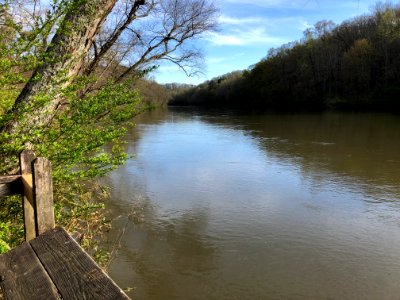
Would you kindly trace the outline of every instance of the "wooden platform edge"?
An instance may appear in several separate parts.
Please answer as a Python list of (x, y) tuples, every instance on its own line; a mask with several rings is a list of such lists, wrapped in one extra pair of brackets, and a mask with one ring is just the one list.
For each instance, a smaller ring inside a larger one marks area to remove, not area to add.
[(63, 299), (103, 299), (128, 300), (130, 299), (125, 293), (97, 264), (79, 245), (62, 227), (56, 227), (55, 229), (47, 231), (30, 242), (30, 243), (53, 282), (57, 288)]
[(25, 242), (18, 247), (5, 254), (0, 256), (0, 286), (3, 292), (3, 296), (5, 300), (26, 299), (42, 299), (57, 300), (61, 299), (55, 286), (40, 262), (35, 253), (29, 244)]
[(20, 194), (22, 198), (25, 240), (26, 242), (5, 254), (0, 256), (0, 287), (3, 292), (4, 299), (11, 300), (20, 300), (65, 299), (69, 300), (76, 299), (128, 300), (130, 299), (125, 293), (96, 263), (62, 227), (54, 228), (55, 224), (53, 201), (53, 188), (51, 172), (51, 162), (45, 158), (37, 158), (32, 150), (25, 150), (20, 153), (19, 159), (20, 163), (20, 174), (0, 176), (0, 197)]

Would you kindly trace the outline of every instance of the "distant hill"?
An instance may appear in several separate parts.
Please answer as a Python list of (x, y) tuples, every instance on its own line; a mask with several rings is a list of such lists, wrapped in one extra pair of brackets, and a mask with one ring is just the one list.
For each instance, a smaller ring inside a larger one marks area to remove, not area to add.
[(171, 99), (169, 105), (198, 105), (208, 107), (224, 107), (240, 109), (265, 109), (299, 111), (319, 111), (329, 109), (352, 110), (400, 111), (400, 6), (392, 4), (377, 4), (372, 14), (360, 16), (337, 25), (330, 21), (320, 21), (312, 28), (305, 31), (303, 39), (270, 50), (265, 58), (247, 70), (234, 72), (218, 77), (192, 88), (183, 90)]

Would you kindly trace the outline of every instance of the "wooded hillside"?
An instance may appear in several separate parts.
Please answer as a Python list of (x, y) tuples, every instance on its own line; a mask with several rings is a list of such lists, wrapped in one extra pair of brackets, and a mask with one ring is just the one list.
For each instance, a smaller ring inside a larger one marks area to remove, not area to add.
[(314, 27), (305, 31), (302, 40), (290, 43), (269, 51), (266, 57), (248, 70), (235, 72), (221, 76), (180, 94), (171, 101), (170, 105), (198, 105), (214, 107), (226, 107), (244, 109), (271, 109), (296, 111), (300, 110), (317, 111), (328, 109), (368, 110), (387, 111), (400, 110), (400, 5), (378, 4), (372, 14), (360, 16), (337, 25), (330, 21), (319, 21)]

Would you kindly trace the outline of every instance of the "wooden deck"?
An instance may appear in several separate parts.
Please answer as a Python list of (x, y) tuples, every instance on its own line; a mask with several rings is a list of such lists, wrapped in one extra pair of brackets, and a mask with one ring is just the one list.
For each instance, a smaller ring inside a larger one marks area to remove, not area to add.
[(20, 160), (21, 174), (13, 176), (0, 176), (0, 197), (17, 194), (22, 194), (22, 203), (24, 210), (25, 242), (7, 253), (0, 256), (0, 285), (5, 300), (20, 300), (27, 299), (31, 300), (74, 299), (79, 300), (83, 299), (104, 300), (113, 299), (117, 300), (129, 298), (101, 269), (67, 232), (61, 227), (54, 227), (53, 194), (51, 176), (50, 162), (43, 158), (35, 158), (33, 151), (24, 151), (21, 155)]
[(125, 300), (129, 298), (100, 268), (82, 249), (68, 233), (63, 228), (55, 228), (30, 241), (26, 242), (0, 257), (0, 285), (4, 293), (5, 299), (29, 299), (33, 300), (48, 299), (121, 299)]

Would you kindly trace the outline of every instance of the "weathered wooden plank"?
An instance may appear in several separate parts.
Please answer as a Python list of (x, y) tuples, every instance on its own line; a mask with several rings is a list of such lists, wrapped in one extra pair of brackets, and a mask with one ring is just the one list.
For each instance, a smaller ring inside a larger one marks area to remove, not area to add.
[(19, 175), (13, 175), (11, 176), (0, 176), (0, 197), (13, 195), (17, 194), (21, 194), (22, 192), (21, 176)]
[(21, 177), (23, 187), (22, 191), (24, 196), (26, 197), (29, 202), (30, 203), (34, 203), (34, 199), (33, 184), (32, 174), (22, 174)]
[(99, 267), (62, 228), (56, 228), (41, 235), (30, 242), (42, 263), (52, 279), (63, 299), (100, 299), (104, 300), (111, 299), (130, 299)]
[(28, 299), (32, 300), (55, 299), (61, 299), (56, 288), (49, 277), (30, 245), (26, 242), (0, 257), (0, 285), (3, 291), (5, 300), (17, 300)]
[(36, 220), (37, 236), (55, 227), (55, 223), (53, 203), (53, 189), (51, 173), (51, 165), (50, 161), (45, 158), (38, 157), (34, 160), (33, 165), (33, 185), (36, 213)]
[[(34, 239), (36, 236), (35, 215), (33, 193), (29, 193), (33, 189), (29, 189), (25, 183), (24, 186), (24, 193), (22, 197), (24, 213), (25, 240), (28, 241)], [(30, 174), (32, 173), (32, 162), (35, 158), (35, 153), (31, 150), (23, 150), (20, 155), (20, 165), (21, 175), (25, 175)], [(28, 183), (26, 179), (25, 182)], [(25, 176), (25, 180), (27, 177)]]

